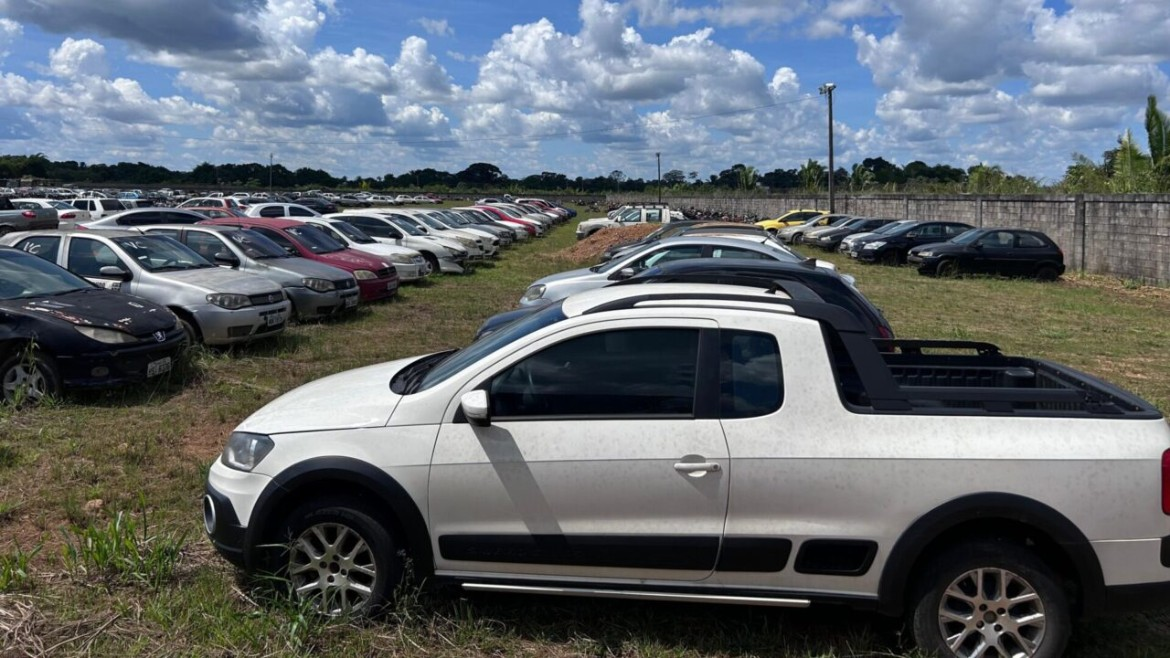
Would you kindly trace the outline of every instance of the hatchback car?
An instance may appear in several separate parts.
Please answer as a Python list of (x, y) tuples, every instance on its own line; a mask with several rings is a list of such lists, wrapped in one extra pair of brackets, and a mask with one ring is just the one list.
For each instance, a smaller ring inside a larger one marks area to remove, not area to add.
[(355, 278), (347, 271), (309, 259), (290, 255), (274, 242), (255, 231), (230, 227), (199, 225), (161, 225), (142, 227), (142, 231), (147, 234), (165, 235), (174, 238), (211, 262), (222, 267), (261, 276), (280, 285), (291, 303), (294, 318), (305, 320), (334, 315), (356, 308), (359, 294)]
[(162, 306), (147, 300), (107, 291), (29, 252), (0, 246), (0, 400), (6, 403), (33, 402), (59, 394), (63, 389), (110, 387), (143, 381), (168, 373), (186, 338), (174, 315)]
[(1042, 280), (1054, 280), (1065, 272), (1064, 253), (1050, 237), (1039, 231), (1015, 228), (994, 228), (970, 230), (946, 242), (923, 245), (910, 250), (907, 261), (918, 268), (920, 274), (929, 275), (952, 276), (962, 273), (980, 273), (1032, 277)]
[(849, 255), (865, 262), (877, 262), (889, 265), (898, 265), (904, 263), (910, 250), (919, 245), (946, 241), (973, 228), (970, 224), (945, 221), (921, 221), (913, 224), (909, 224), (881, 234), (861, 239), (853, 243)]
[(314, 227), (297, 220), (284, 218), (224, 218), (204, 221), (203, 225), (229, 226), (252, 229), (275, 242), (289, 254), (318, 261), (350, 272), (357, 280), (361, 301), (368, 302), (394, 297), (397, 293), (399, 281), (395, 268), (383, 259), (348, 248)]
[(119, 230), (100, 231), (76, 230), (72, 231), (24, 232), (5, 236), (0, 242), (29, 252), (59, 265), (101, 287), (144, 298), (167, 307), (177, 316), (190, 341), (211, 345), (226, 345), (279, 334), (286, 327), (290, 306), (279, 286), (266, 279), (249, 274), (220, 269), (171, 237)]

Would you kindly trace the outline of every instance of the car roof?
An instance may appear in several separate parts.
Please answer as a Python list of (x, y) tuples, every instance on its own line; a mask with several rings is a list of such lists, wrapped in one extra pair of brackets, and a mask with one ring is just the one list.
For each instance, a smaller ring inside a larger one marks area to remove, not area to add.
[(33, 230), (10, 234), (14, 236), (42, 236), (49, 235), (72, 236), (82, 236), (108, 238), (123, 237), (141, 237), (142, 233), (136, 230), (118, 229), (102, 230), (76, 229), (48, 229), (44, 230)]
[(227, 217), (223, 218), (207, 219), (198, 223), (202, 225), (221, 226), (227, 225), (264, 226), (274, 228), (286, 228), (300, 226), (305, 222), (290, 218), (272, 218), (252, 217)]
[(696, 283), (662, 283), (652, 286), (611, 286), (594, 289), (571, 295), (564, 300), (561, 311), (568, 317), (576, 317), (611, 305), (615, 302), (644, 298), (645, 302), (653, 303), (653, 298), (677, 300), (677, 305), (696, 305), (705, 297), (715, 297), (723, 299), (733, 298), (752, 305), (767, 304), (770, 310), (793, 313), (793, 309), (777, 302), (792, 301), (783, 293), (771, 293), (766, 290), (731, 285)]
[(138, 227), (140, 232), (148, 232), (152, 229), (169, 229), (173, 230), (196, 229), (224, 233), (230, 232), (238, 230), (243, 230), (239, 227), (233, 226), (226, 226), (199, 223), (195, 224), (161, 224)]

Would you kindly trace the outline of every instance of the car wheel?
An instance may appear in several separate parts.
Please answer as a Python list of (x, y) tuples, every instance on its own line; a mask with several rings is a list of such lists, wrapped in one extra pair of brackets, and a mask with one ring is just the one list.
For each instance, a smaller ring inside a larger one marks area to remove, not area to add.
[(27, 350), (19, 349), (6, 356), (0, 364), (0, 392), (4, 403), (12, 405), (36, 404), (60, 394), (60, 378), (52, 358), (38, 350)]
[(430, 268), (430, 272), (437, 274), (441, 272), (438, 258), (433, 253), (427, 252), (420, 252)]
[(959, 272), (959, 267), (957, 262), (952, 259), (940, 261), (936, 267), (936, 274), (940, 277), (945, 277), (949, 278), (958, 276)]
[(1036, 271), (1035, 276), (1038, 280), (1045, 281), (1055, 281), (1059, 276), (1058, 269), (1050, 265), (1040, 266)]
[(794, 233), (791, 238), (792, 244), (801, 244), (803, 241), (803, 233)]
[(388, 529), (360, 502), (346, 498), (327, 498), (306, 503), (288, 517), (284, 535), (288, 540), (282, 570), (295, 596), (310, 605), (319, 613), (331, 616), (351, 615), (374, 616), (385, 607), (404, 574), (403, 562)]
[(201, 335), (197, 326), (193, 321), (182, 315), (176, 314), (178, 324), (183, 331), (184, 335), (182, 350), (186, 350), (191, 348), (201, 342)]
[(927, 654), (965, 658), (977, 656), (1029, 656), (1035, 658), (1055, 658), (1062, 655), (1071, 630), (1071, 615), (1068, 594), (1058, 583), (1052, 571), (1033, 552), (1015, 545), (990, 541), (956, 548), (940, 556), (929, 565), (920, 581), (913, 607), (911, 623), (914, 640)]

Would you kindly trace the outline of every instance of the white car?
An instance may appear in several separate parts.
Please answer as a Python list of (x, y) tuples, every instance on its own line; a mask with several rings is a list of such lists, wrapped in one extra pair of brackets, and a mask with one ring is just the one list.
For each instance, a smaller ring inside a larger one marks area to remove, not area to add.
[(361, 230), (342, 219), (325, 217), (295, 218), (319, 229), (326, 234), (349, 248), (377, 256), (392, 264), (397, 271), (400, 282), (409, 282), (421, 280), (433, 272), (430, 263), (416, 250), (394, 244), (377, 241)]
[(111, 214), (118, 213), (128, 209), (128, 205), (119, 200), (111, 198), (91, 198), (78, 198), (69, 200), (70, 205), (80, 210), (83, 210), (89, 213), (91, 221), (99, 219), (106, 215)]
[[(520, 299), (519, 306), (540, 306), (586, 290), (602, 287), (614, 282), (630, 278), (644, 269), (678, 260), (702, 258), (716, 258), (766, 260), (799, 263), (806, 259), (768, 238), (730, 234), (704, 234), (697, 236), (681, 236), (664, 239), (592, 267), (572, 270), (546, 276), (530, 284)], [(827, 261), (816, 261), (816, 265), (830, 271), (836, 271), (835, 265)]]
[(82, 224), (91, 220), (91, 216), (88, 210), (83, 210), (61, 200), (44, 198), (15, 198), (10, 200), (17, 209), (50, 208), (56, 210), (60, 229), (72, 229), (78, 224)]
[(161, 224), (193, 224), (207, 219), (207, 216), (191, 210), (181, 208), (147, 207), (123, 211), (113, 214), (106, 215), (98, 219), (78, 225), (79, 228), (91, 229), (95, 230), (127, 228)]
[(364, 367), (305, 384), (260, 408), (235, 428), (207, 475), (203, 527), (221, 556), (248, 570), (282, 573), (305, 605), (325, 614), (375, 614), (389, 605), (406, 572), (456, 583), (465, 591), (804, 608), (829, 603), (903, 617), (924, 655), (1061, 657), (1079, 614), (1157, 607), (1170, 597), (1169, 425), (1154, 405), (1084, 373), (1044, 360), (1002, 354), (991, 344), (954, 341), (891, 341), (893, 352), (880, 352), (853, 315), (838, 306), (763, 289), (724, 285), (663, 283), (595, 289), (537, 311), (465, 347)]
[(428, 263), (432, 272), (439, 272), (451, 274), (461, 274), (465, 272), (469, 253), (461, 244), (450, 240), (425, 234), (413, 223), (376, 209), (354, 210), (327, 215), (326, 218), (342, 220), (354, 226), (377, 241), (409, 248), (419, 252)]
[(291, 218), (320, 217), (321, 214), (303, 205), (294, 203), (267, 202), (252, 204), (246, 209), (245, 214), (251, 217), (284, 217)]
[(396, 209), (389, 213), (404, 221), (412, 223), (425, 234), (443, 238), (457, 242), (467, 250), (472, 260), (480, 260), (498, 251), (498, 244), (493, 246), (490, 239), (476, 233), (450, 228), (429, 216), (429, 211), (422, 209)]

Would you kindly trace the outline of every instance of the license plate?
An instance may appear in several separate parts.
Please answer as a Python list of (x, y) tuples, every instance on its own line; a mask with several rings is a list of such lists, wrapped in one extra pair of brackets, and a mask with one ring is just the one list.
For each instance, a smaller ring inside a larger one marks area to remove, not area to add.
[(344, 308), (351, 308), (356, 306), (358, 302), (358, 298), (355, 294), (344, 298)]
[(849, 252), (850, 257), (855, 258), (859, 257), (858, 256), (858, 252), (854, 250)]
[(153, 377), (168, 372), (172, 369), (172, 360), (169, 356), (164, 358), (147, 363), (147, 377)]
[(266, 316), (266, 322), (269, 327), (281, 324), (284, 320), (284, 317), (282, 313), (273, 313)]
[(396, 281), (392, 281), (387, 283), (386, 289), (390, 291), (392, 291), (396, 290), (398, 286)]

